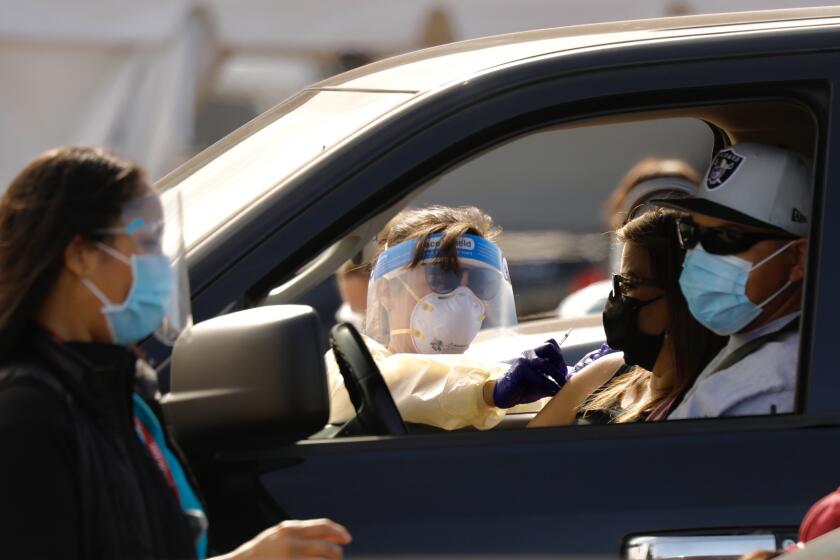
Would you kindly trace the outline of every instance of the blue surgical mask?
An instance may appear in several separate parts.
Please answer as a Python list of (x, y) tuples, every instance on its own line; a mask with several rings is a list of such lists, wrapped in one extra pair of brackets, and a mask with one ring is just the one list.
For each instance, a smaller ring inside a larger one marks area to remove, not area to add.
[(679, 281), (682, 292), (695, 319), (716, 334), (726, 336), (739, 332), (758, 317), (766, 305), (784, 291), (792, 283), (789, 281), (773, 294), (759, 304), (754, 303), (746, 296), (746, 286), (750, 273), (785, 251), (793, 242), (787, 244), (755, 265), (748, 261), (732, 255), (714, 255), (707, 252), (699, 245), (687, 251)]
[(113, 304), (89, 278), (82, 278), (82, 282), (103, 305), (101, 309), (111, 332), (114, 344), (127, 345), (139, 341), (153, 332), (161, 323), (166, 314), (172, 296), (174, 284), (170, 260), (165, 254), (146, 254), (127, 256), (105, 244), (97, 243), (100, 249), (132, 268), (133, 280), (128, 296), (125, 301), (119, 304)]

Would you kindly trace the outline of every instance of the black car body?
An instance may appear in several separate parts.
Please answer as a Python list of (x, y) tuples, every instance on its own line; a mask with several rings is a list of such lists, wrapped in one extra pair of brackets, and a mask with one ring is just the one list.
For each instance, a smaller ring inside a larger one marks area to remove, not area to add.
[[(195, 322), (262, 304), (271, 288), (293, 285), (308, 263), (337, 242), (332, 264), (347, 258), (367, 239), (341, 243), (365, 223), (402, 205), (416, 188), (465, 160), (516, 137), (552, 125), (642, 119), (662, 114), (694, 116), (713, 123), (716, 145), (752, 139), (789, 145), (814, 156), (816, 176), (807, 283), (802, 319), (797, 413), (788, 415), (528, 430), (468, 431), (385, 437), (277, 439), (272, 444), (204, 445), (193, 457), (209, 500), (217, 543), (223, 548), (284, 517), (331, 517), (347, 525), (356, 537), (348, 555), (618, 556), (634, 536), (773, 533), (791, 536), (808, 506), (839, 483), (840, 377), (833, 362), (840, 279), (832, 240), (840, 239), (840, 223), (830, 218), (840, 206), (833, 184), (840, 182), (840, 129), (833, 92), (840, 84), (840, 9), (812, 9), (628, 22), (523, 33), (454, 44), (386, 60), (319, 83), (238, 131), (165, 178), (159, 186), (175, 191), (231, 150), (320, 95), (338, 112), (365, 96), (385, 104), (286, 165), (226, 215), (187, 238)], [(236, 190), (250, 161), (245, 157), (219, 171), (219, 181)], [(148, 351), (160, 359), (165, 377), (167, 350), (148, 344)], [(294, 302), (292, 289), (268, 299), (275, 303)], [(305, 129), (305, 121), (288, 124)]]

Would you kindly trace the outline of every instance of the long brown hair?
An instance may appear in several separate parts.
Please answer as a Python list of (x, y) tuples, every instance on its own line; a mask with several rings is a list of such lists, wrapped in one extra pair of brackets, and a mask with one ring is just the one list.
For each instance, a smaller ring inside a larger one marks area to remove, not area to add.
[[(677, 397), (687, 390), (705, 366), (725, 344), (726, 339), (711, 332), (693, 318), (679, 286), (679, 281), (684, 255), (677, 236), (676, 220), (684, 214), (659, 208), (648, 212), (630, 221), (616, 232), (620, 241), (634, 243), (644, 248), (649, 254), (654, 278), (663, 288), (668, 305), (669, 321), (668, 337), (674, 353), (673, 360), (675, 367), (673, 382), (670, 386), (652, 394), (650, 398), (622, 411), (612, 422), (634, 422), (649, 413), (665, 400)], [(621, 402), (623, 396), (632, 391), (643, 391), (651, 381), (652, 373), (636, 366), (632, 371), (618, 377), (597, 393), (584, 406), (584, 414), (597, 410), (608, 410)]]
[(95, 232), (116, 224), (124, 205), (139, 194), (144, 174), (138, 166), (103, 149), (84, 147), (62, 147), (43, 153), (32, 161), (13, 179), (0, 200), (0, 359), (6, 358), (32, 323), (43, 302), (54, 286), (64, 265), (64, 250), (76, 236), (99, 241), (107, 237)]

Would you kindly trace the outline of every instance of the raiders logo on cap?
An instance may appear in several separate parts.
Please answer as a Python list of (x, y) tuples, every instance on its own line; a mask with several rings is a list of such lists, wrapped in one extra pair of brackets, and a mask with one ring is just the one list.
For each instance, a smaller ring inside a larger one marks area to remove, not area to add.
[(719, 152), (715, 157), (710, 166), (706, 179), (706, 186), (709, 190), (713, 190), (719, 187), (731, 177), (742, 163), (745, 158), (736, 153), (731, 149), (726, 149)]

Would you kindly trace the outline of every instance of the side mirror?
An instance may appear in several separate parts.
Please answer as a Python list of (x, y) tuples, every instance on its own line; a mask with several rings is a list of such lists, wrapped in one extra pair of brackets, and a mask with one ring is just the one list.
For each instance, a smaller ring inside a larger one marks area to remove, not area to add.
[(323, 428), (329, 418), (329, 405), (324, 357), (323, 338), (317, 313), (310, 307), (299, 305), (280, 305), (259, 307), (214, 318), (195, 325), (179, 337), (172, 352), (170, 393), (162, 400), (169, 421), (181, 440), (191, 442), (207, 441), (239, 443), (267, 437), (274, 443), (290, 443), (306, 437)]

